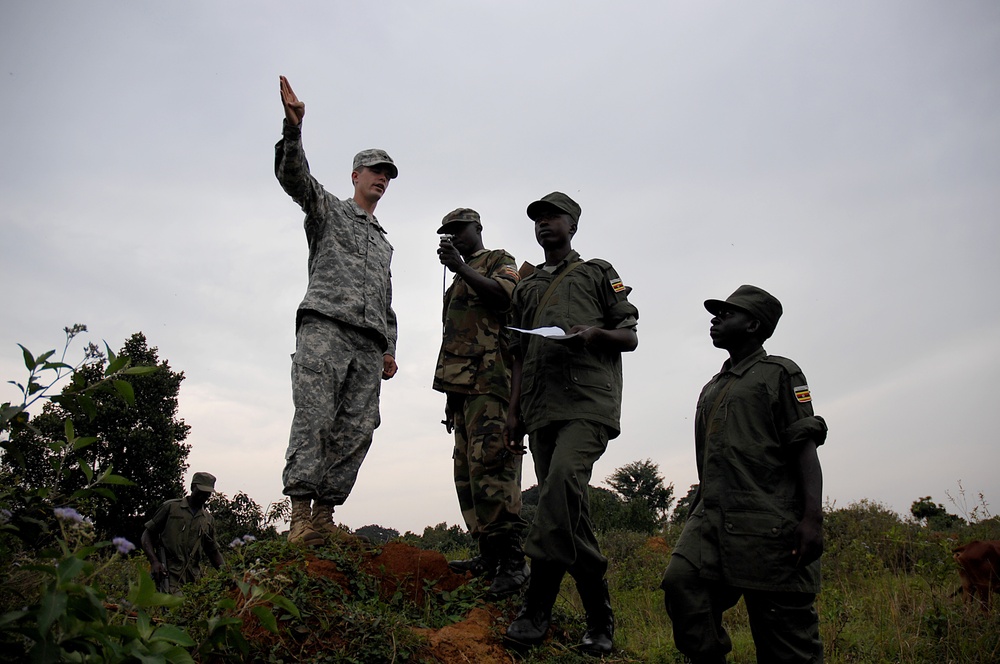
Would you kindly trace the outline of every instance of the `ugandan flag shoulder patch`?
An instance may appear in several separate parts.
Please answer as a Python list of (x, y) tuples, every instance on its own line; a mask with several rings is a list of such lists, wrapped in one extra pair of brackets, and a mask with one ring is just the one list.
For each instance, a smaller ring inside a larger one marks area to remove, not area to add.
[(610, 281), (610, 284), (614, 292), (622, 292), (626, 290), (625, 286), (620, 278), (615, 278)]
[(811, 401), (811, 395), (809, 390), (808, 385), (802, 385), (793, 388), (794, 393), (796, 400), (800, 403), (807, 403)]
[(499, 271), (501, 275), (504, 275), (516, 282), (520, 280), (520, 275), (512, 266), (508, 266), (504, 265)]

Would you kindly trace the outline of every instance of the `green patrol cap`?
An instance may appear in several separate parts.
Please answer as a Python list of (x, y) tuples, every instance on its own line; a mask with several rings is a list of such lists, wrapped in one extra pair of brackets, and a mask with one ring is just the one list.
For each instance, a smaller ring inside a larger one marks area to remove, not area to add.
[(192, 488), (209, 493), (215, 493), (215, 487), (216, 477), (210, 473), (204, 472), (195, 472), (192, 478)]
[(390, 167), (390, 179), (395, 179), (398, 175), (398, 170), (393, 161), (385, 151), (380, 149), (368, 149), (360, 152), (355, 156), (353, 164), (353, 170), (356, 171), (363, 167), (369, 167), (384, 164)]
[(708, 311), (714, 315), (727, 308), (744, 311), (760, 321), (765, 340), (773, 334), (783, 310), (780, 302), (773, 296), (759, 287), (748, 285), (742, 285), (724, 301), (712, 299), (705, 301), (704, 305)]
[(438, 234), (447, 232), (446, 228), (450, 225), (464, 223), (474, 223), (481, 224), (480, 214), (471, 208), (459, 208), (449, 213), (443, 217), (440, 228), (437, 231)]
[(574, 223), (578, 223), (582, 211), (580, 206), (572, 199), (564, 193), (556, 191), (549, 194), (536, 201), (532, 202), (527, 208), (527, 214), (534, 222), (543, 211), (553, 208), (570, 216)]

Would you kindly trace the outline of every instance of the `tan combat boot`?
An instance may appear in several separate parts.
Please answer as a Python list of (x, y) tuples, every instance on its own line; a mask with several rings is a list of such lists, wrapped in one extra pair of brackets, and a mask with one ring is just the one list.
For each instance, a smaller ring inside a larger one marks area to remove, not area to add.
[(292, 508), (288, 539), (289, 543), (300, 543), (309, 546), (315, 546), (322, 543), (323, 539), (321, 535), (317, 533), (312, 524), (309, 499), (292, 497), (291, 502)]
[(336, 525), (333, 520), (335, 505), (327, 503), (321, 503), (317, 501), (313, 503), (311, 517), (312, 528), (322, 537), (331, 541), (352, 544), (363, 544), (368, 543), (367, 538), (359, 537)]

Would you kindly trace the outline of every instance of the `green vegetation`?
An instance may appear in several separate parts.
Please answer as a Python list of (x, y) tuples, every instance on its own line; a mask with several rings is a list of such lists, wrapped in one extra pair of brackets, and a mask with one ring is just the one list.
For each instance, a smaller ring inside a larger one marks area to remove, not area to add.
[[(117, 493), (132, 484), (105, 455), (81, 453), (104, 442), (102, 430), (86, 436), (79, 433), (110, 410), (127, 419), (149, 383), (133, 379), (164, 370), (166, 362), (138, 368), (126, 354), (101, 353), (89, 345), (84, 360), (74, 368), (49, 352), (37, 357), (23, 350), (29, 379), (20, 385), (23, 403), (0, 405), (0, 662), (403, 662), (508, 661), (500, 637), (519, 606), (516, 597), (493, 605), (485, 601), (485, 584), (450, 575), (444, 560), (468, 556), (472, 541), (460, 526), (428, 526), (420, 536), (374, 525), (363, 528), (378, 544), (373, 548), (344, 542), (311, 549), (288, 545), (276, 532), (286, 504), (262, 509), (247, 495), (216, 496), (212, 503), (227, 550), (225, 567), (209, 571), (180, 598), (155, 592), (145, 560), (126, 537), (97, 529), (92, 508), (113, 503)], [(983, 663), (1000, 661), (1000, 600), (990, 612), (964, 601), (952, 555), (953, 546), (974, 539), (1000, 539), (1000, 519), (991, 515), (981, 494), (970, 509), (960, 484), (955, 516), (927, 496), (917, 499), (907, 520), (875, 501), (825, 509), (824, 589), (817, 602), (827, 662)], [(668, 518), (674, 487), (664, 485), (657, 466), (647, 459), (616, 470), (612, 491), (596, 488), (591, 499), (600, 541), (610, 561), (609, 581), (617, 619), (616, 653), (607, 662), (679, 662), (658, 584), (694, 490), (689, 490)], [(526, 664), (591, 662), (573, 650), (584, 629), (583, 612), (571, 579), (566, 578), (555, 609), (552, 638), (522, 657)], [(731, 662), (755, 662), (746, 613), (740, 604), (724, 618), (734, 641)], [(56, 397), (60, 427), (35, 428), (26, 411), (64, 379), (69, 382)], [(28, 440), (39, 447), (54, 481), (47, 485), (27, 480), (40, 451), (17, 446)], [(67, 345), (82, 327), (67, 328)], [(74, 379), (84, 369), (87, 380)]]

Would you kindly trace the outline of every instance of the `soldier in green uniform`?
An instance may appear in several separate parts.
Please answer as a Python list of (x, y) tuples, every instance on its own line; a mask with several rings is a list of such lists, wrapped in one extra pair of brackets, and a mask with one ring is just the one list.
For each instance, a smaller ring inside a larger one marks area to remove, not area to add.
[(507, 630), (507, 639), (514, 644), (533, 645), (542, 642), (549, 627), (551, 611), (566, 571), (574, 578), (586, 613), (587, 629), (579, 647), (588, 654), (604, 655), (613, 648), (614, 618), (605, 575), (608, 562), (599, 549), (590, 518), (588, 492), (593, 466), (620, 431), (622, 380), (621, 353), (636, 349), (638, 310), (626, 299), (629, 291), (609, 262), (597, 259), (585, 261), (571, 248), (582, 208), (568, 196), (556, 191), (529, 205), (526, 213), (534, 222), (535, 236), (544, 253), (545, 261), (519, 283), (513, 294), (513, 328), (528, 329), (557, 326), (572, 336), (560, 340), (522, 333), (512, 340), (513, 364), (511, 398), (505, 435), (509, 451), (524, 455), (523, 437), (527, 432), (539, 489), (538, 508), (524, 548), (531, 561), (531, 576), (522, 609)]
[(478, 544), (479, 556), (450, 563), (452, 570), (492, 578), (489, 594), (497, 598), (511, 594), (522, 588), (530, 573), (522, 548), (527, 523), (521, 518), (521, 456), (508, 454), (503, 439), (510, 389), (509, 324), (511, 295), (519, 279), (514, 258), (506, 251), (484, 249), (480, 216), (474, 209), (458, 208), (445, 216), (437, 233), (443, 234), (438, 251), (439, 261), (456, 276), (444, 296), (442, 344), (432, 387), (446, 394), (445, 425), (449, 433), (454, 431), (454, 480), (462, 513), (469, 531)]
[(275, 173), (282, 187), (305, 213), (304, 227), (308, 246), (308, 287), (296, 315), (296, 347), (292, 363), (292, 397), (295, 408), (282, 476), (284, 493), (292, 500), (288, 541), (316, 545), (325, 537), (342, 539), (347, 535), (333, 523), (333, 511), (349, 497), (380, 420), (379, 409), (380, 381), (396, 375), (396, 317), (391, 305), (391, 261), (393, 249), (373, 212), (398, 171), (388, 153), (378, 149), (363, 150), (355, 156), (352, 169), (353, 198), (342, 200), (330, 193), (311, 175), (302, 144), (301, 125), (306, 109), (284, 77), (280, 77), (280, 92), (285, 114), (282, 137), (275, 149)]
[(151, 565), (151, 574), (162, 592), (178, 593), (182, 585), (196, 581), (201, 575), (201, 558), (206, 556), (215, 568), (222, 567), (224, 560), (217, 543), (213, 517), (203, 506), (215, 490), (216, 479), (211, 473), (197, 472), (193, 474), (190, 496), (167, 501), (159, 507), (151, 519), (145, 523), (145, 529), (141, 537), (141, 545)]
[(744, 598), (760, 664), (822, 663), (823, 653), (814, 601), (820, 587), (820, 556), (822, 552), (822, 475), (816, 448), (826, 440), (827, 426), (822, 418), (814, 415), (808, 385), (800, 368), (789, 359), (767, 354), (761, 344), (772, 335), (783, 309), (777, 299), (760, 288), (743, 284), (726, 300), (707, 300), (704, 305), (712, 315), (710, 333), (714, 345), (730, 353), (720, 372), (704, 387), (698, 400), (695, 424), (696, 459), (700, 483), (691, 504), (689, 517), (661, 582), (677, 648), (696, 664), (722, 664), (733, 646), (722, 624), (722, 613)]

